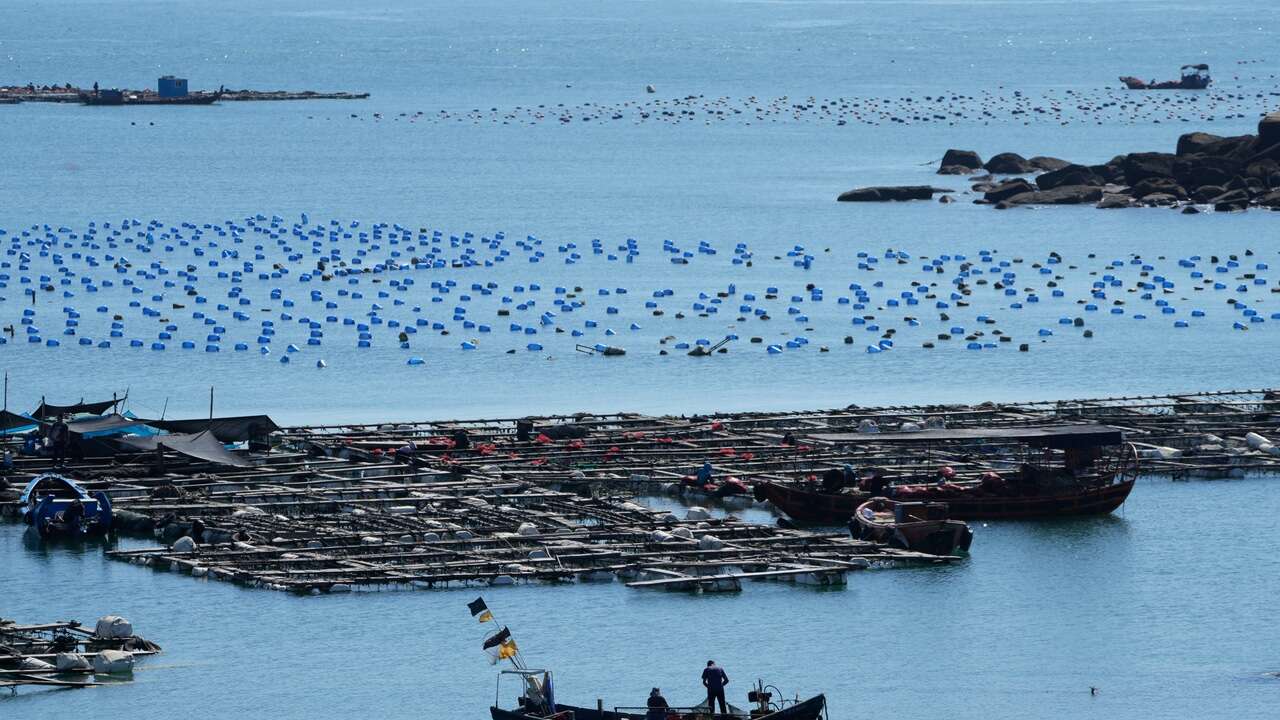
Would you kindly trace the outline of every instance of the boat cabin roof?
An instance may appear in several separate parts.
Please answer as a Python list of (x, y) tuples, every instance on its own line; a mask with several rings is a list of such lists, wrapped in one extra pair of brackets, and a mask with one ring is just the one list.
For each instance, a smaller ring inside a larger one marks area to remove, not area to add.
[(33, 494), (37, 492), (41, 495), (52, 494), (58, 497), (63, 497), (67, 498), (78, 497), (84, 500), (90, 499), (88, 494), (78, 485), (69, 479), (57, 474), (46, 473), (35, 477), (25, 486), (19, 502), (23, 504), (28, 503)]
[(1123, 440), (1122, 430), (1114, 427), (1095, 424), (1040, 426), (1005, 428), (969, 428), (931, 429), (909, 432), (815, 434), (809, 436), (816, 440), (839, 444), (913, 443), (920, 444), (953, 441), (1008, 441), (1021, 442), (1031, 446), (1058, 449), (1069, 449), (1120, 444)]

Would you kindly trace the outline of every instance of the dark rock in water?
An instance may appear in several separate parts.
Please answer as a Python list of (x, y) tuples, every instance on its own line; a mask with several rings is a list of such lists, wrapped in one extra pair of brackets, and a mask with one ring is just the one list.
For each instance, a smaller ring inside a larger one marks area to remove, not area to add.
[(1193, 205), (1188, 205), (1183, 207), (1182, 214), (1199, 214), (1200, 210)]
[(1147, 195), (1142, 198), (1142, 205), (1155, 207), (1160, 206), (1172, 206), (1177, 204), (1178, 198), (1172, 194), (1160, 192), (1155, 192)]
[(935, 192), (950, 192), (949, 190), (927, 186), (878, 186), (853, 189), (838, 196), (837, 200), (841, 202), (871, 202), (921, 200), (930, 200)]
[(1257, 141), (1257, 146), (1261, 148), (1280, 143), (1280, 112), (1272, 112), (1263, 117), (1259, 122)]
[(1017, 174), (1030, 173), (1036, 170), (1025, 158), (1016, 153), (1001, 153), (994, 156), (983, 165), (985, 169), (994, 174)]
[(965, 166), (955, 165), (944, 165), (939, 168), (936, 174), (945, 175), (970, 175), (975, 171), (972, 169)]
[(1143, 153), (1133, 153), (1125, 156), (1122, 165), (1125, 181), (1130, 185), (1135, 185), (1143, 180), (1154, 177), (1173, 177), (1173, 164), (1176, 156), (1169, 153), (1145, 152)]
[(1273, 208), (1280, 208), (1280, 190), (1275, 190), (1257, 199), (1257, 204), (1264, 207)]
[(984, 194), (984, 201), (991, 203), (997, 203), (1020, 194), (1034, 192), (1036, 188), (1024, 179), (1017, 178), (998, 184)]
[(1106, 164), (1089, 166), (1089, 169), (1100, 177), (1104, 179), (1106, 183), (1119, 183), (1123, 184), (1125, 182), (1123, 169), (1121, 163), (1113, 161), (1113, 162)]
[(1050, 190), (1026, 193), (1009, 198), (1007, 202), (1014, 205), (1065, 204), (1077, 204), (1100, 201), (1102, 194), (1102, 189), (1096, 186), (1074, 185), (1056, 187)]
[(1243, 171), (1243, 163), (1230, 158), (1199, 154), (1180, 157), (1171, 165), (1171, 175), (1184, 187), (1195, 188), (1206, 185), (1224, 185)]
[(1142, 198), (1154, 194), (1166, 194), (1178, 199), (1187, 199), (1187, 192), (1173, 178), (1148, 178), (1133, 186), (1131, 193), (1135, 198)]
[(1094, 185), (1101, 186), (1107, 181), (1090, 167), (1073, 164), (1069, 164), (1063, 167), (1042, 174), (1036, 177), (1035, 181), (1037, 186), (1042, 190), (1047, 190), (1066, 185)]
[(1247, 191), (1242, 189), (1229, 189), (1228, 191), (1214, 198), (1210, 201), (1214, 206), (1215, 210), (1220, 212), (1246, 208), (1249, 205), (1250, 197)]
[(1269, 188), (1275, 186), (1269, 181), (1273, 175), (1280, 172), (1280, 164), (1275, 160), (1269, 158), (1265, 158), (1248, 164), (1245, 169), (1245, 176), (1251, 178), (1257, 178), (1266, 182)]
[(1190, 199), (1199, 203), (1209, 203), (1215, 198), (1226, 192), (1226, 188), (1218, 185), (1206, 185), (1195, 189), (1190, 195)]
[(940, 165), (941, 169), (951, 166), (957, 166), (966, 168), (970, 170), (982, 169), (983, 163), (977, 152), (968, 150), (950, 149), (945, 153)]
[(1121, 194), (1104, 194), (1101, 200), (1097, 203), (1096, 207), (1100, 209), (1120, 209), (1127, 208), (1132, 206), (1132, 202), (1129, 196)]
[(1035, 156), (1028, 160), (1029, 164), (1037, 169), (1045, 171), (1057, 171), (1073, 164), (1068, 161), (1058, 158), (1043, 156)]
[(1214, 145), (1224, 140), (1224, 137), (1202, 132), (1193, 132), (1182, 135), (1178, 140), (1176, 150), (1176, 154), (1180, 156), (1192, 154), (1199, 154), (1205, 152), (1206, 148)]

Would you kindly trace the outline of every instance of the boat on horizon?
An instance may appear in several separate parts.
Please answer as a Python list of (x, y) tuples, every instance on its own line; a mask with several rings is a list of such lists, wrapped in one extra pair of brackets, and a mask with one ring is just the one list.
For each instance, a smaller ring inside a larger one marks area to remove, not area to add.
[(1170, 89), (1199, 90), (1208, 88), (1212, 81), (1209, 74), (1209, 66), (1205, 63), (1183, 65), (1180, 70), (1181, 75), (1179, 80), (1157, 82), (1154, 79), (1148, 82), (1132, 76), (1120, 76), (1120, 81), (1124, 83), (1129, 90), (1153, 90)]

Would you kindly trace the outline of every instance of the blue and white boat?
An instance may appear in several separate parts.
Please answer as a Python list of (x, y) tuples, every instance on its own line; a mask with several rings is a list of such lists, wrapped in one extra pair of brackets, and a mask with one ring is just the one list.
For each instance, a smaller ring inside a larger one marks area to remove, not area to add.
[(43, 539), (68, 538), (74, 539), (107, 535), (111, 530), (113, 514), (111, 503), (106, 494), (100, 491), (90, 494), (73, 480), (55, 473), (44, 473), (33, 478), (24, 489), (20, 498), (21, 514), (25, 523), (33, 526)]

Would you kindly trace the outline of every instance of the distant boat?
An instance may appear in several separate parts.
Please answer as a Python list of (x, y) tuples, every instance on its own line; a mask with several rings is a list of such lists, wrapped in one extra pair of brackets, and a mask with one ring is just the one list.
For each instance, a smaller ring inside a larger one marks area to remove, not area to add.
[(1181, 76), (1179, 80), (1157, 82), (1153, 80), (1147, 82), (1133, 76), (1123, 76), (1119, 78), (1128, 89), (1137, 90), (1168, 89), (1186, 89), (1193, 90), (1206, 89), (1211, 83), (1208, 64), (1188, 64), (1181, 67)]
[(225, 91), (221, 88), (213, 93), (195, 93), (178, 97), (163, 97), (149, 93), (132, 93), (115, 89), (94, 91), (79, 94), (80, 102), (85, 105), (98, 106), (145, 105), (209, 105), (219, 101)]
[[(23, 521), (34, 527), (42, 538), (49, 539), (61, 538), (74, 539), (106, 535), (110, 532), (113, 516), (112, 506), (106, 494), (100, 491), (91, 495), (77, 483), (70, 479), (56, 473), (44, 473), (33, 478), (24, 489), (19, 499)], [(78, 500), (82, 510), (78, 519), (68, 512)]]

